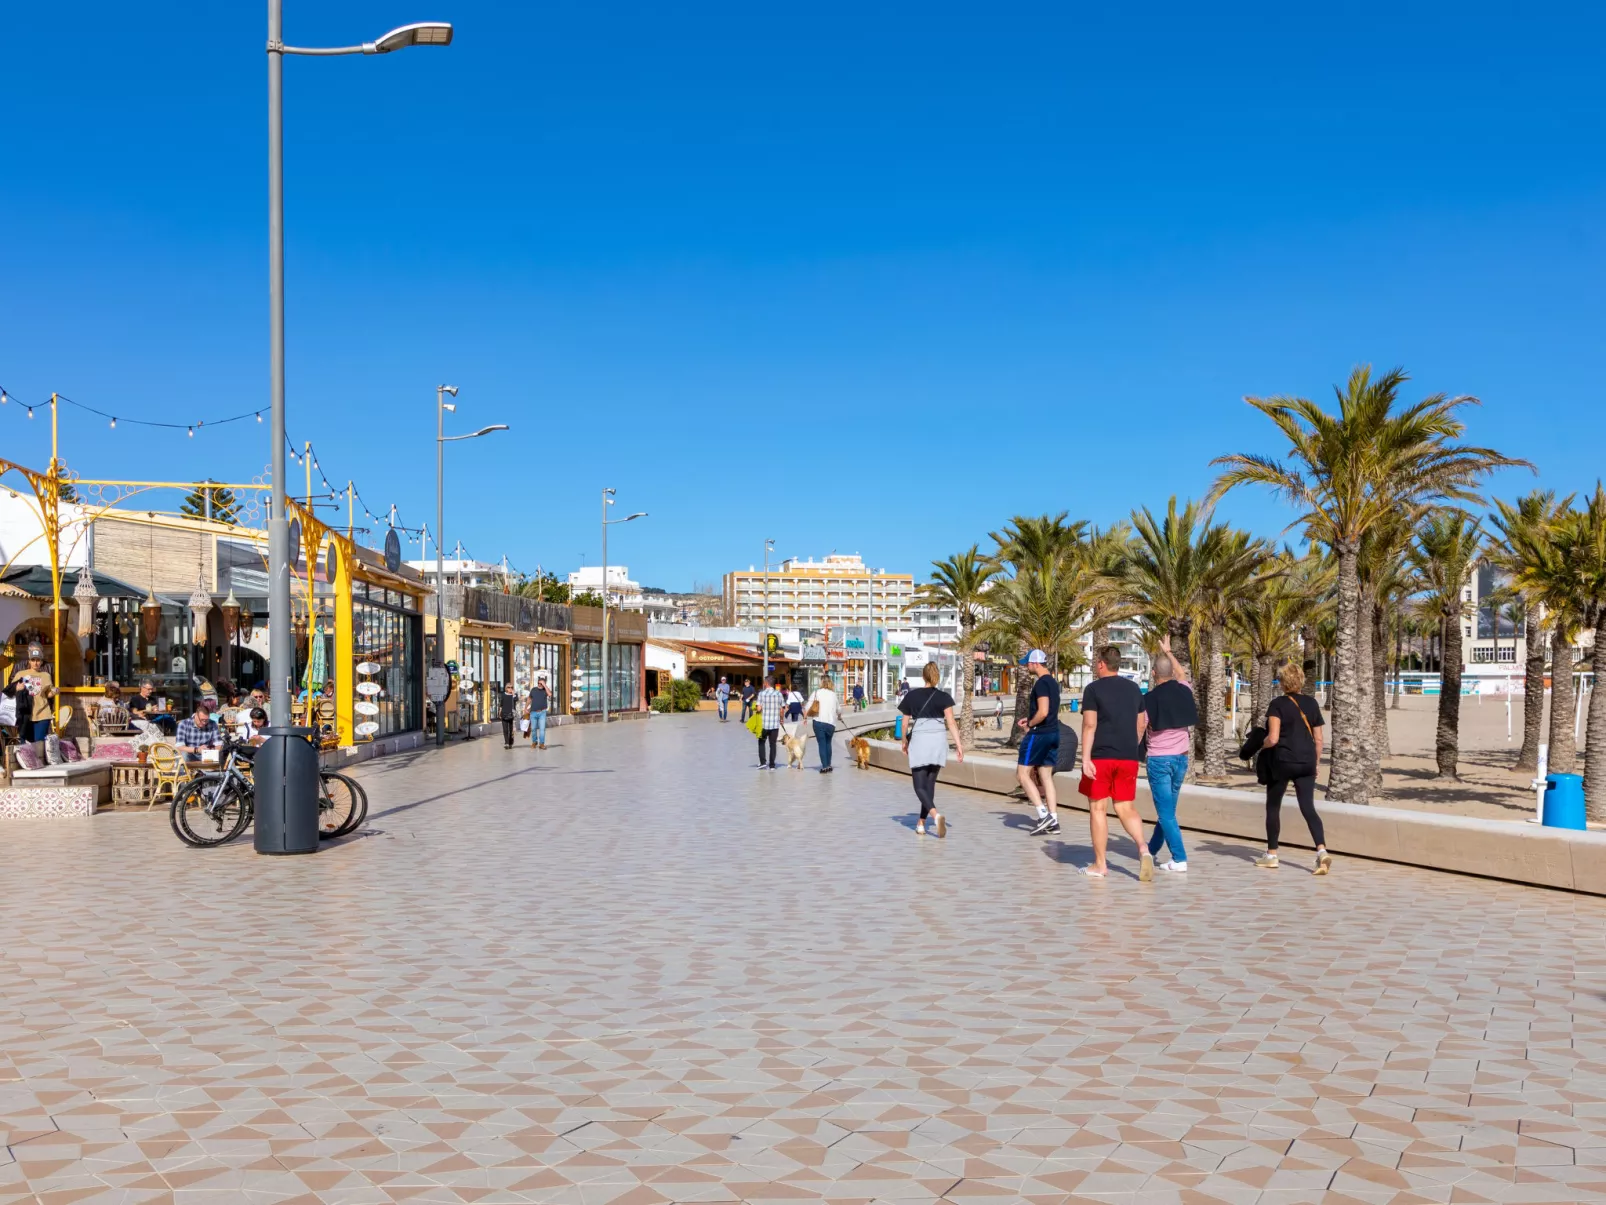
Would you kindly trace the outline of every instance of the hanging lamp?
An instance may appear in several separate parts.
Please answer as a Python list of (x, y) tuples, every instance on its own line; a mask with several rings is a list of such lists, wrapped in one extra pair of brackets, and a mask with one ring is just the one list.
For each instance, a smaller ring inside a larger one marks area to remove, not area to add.
[(232, 645), (239, 634), (242, 614), (242, 609), (236, 597), (231, 584), (231, 588), (220, 608), (224, 626), (225, 641)]
[(73, 598), (77, 606), (76, 632), (80, 640), (89, 637), (94, 629), (97, 606), (100, 597), (93, 580), (92, 572), (87, 565), (80, 569), (73, 593)]
[(203, 647), (207, 641), (207, 619), (213, 605), (210, 595), (206, 590), (202, 578), (198, 575), (197, 586), (187, 602), (193, 619), (192, 643)]

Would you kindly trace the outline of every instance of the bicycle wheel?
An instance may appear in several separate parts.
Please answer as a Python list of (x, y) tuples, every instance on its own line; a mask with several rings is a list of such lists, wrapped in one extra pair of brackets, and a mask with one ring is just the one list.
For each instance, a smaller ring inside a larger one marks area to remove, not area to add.
[(252, 813), (250, 797), (237, 782), (216, 774), (201, 776), (184, 785), (177, 794), (170, 809), (170, 823), (176, 835), (187, 844), (197, 847), (212, 847), (226, 843), (238, 835), (250, 821)]
[(355, 781), (344, 775), (330, 771), (321, 771), (320, 776), (319, 825), (321, 839), (330, 839), (343, 836), (355, 830), (366, 817), (368, 807), (366, 793)]

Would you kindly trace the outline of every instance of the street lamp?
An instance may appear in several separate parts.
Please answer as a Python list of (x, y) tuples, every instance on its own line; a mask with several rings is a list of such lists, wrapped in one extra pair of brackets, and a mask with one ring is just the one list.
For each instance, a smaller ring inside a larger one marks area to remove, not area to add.
[(602, 723), (609, 723), (608, 633), (607, 530), (610, 525), (632, 521), (639, 518), (647, 517), (647, 512), (636, 512), (622, 518), (608, 519), (608, 507), (613, 506), (614, 488), (604, 488), (602, 492), (602, 627), (601, 660), (602, 682), (601, 686), (602, 706)]
[(316, 780), (304, 774), (276, 776), (271, 768), (287, 767), (296, 755), (289, 754), (290, 703), (294, 688), (291, 618), (290, 546), (285, 487), (285, 405), (282, 70), (284, 55), (379, 54), (414, 45), (448, 45), (452, 37), (452, 25), (439, 22), (413, 24), (392, 30), (374, 42), (346, 48), (288, 48), (282, 41), (282, 0), (269, 0), (267, 41), (270, 316), (270, 431), (271, 497), (269, 523), (269, 579), (270, 661), (277, 683), (270, 692), (270, 746), (280, 746), (263, 759), (256, 781), (257, 815), (254, 843), (258, 853), (315, 852), (318, 846)]
[[(444, 395), (450, 393), (455, 399), (459, 393), (456, 386), (443, 384), (437, 387), (437, 527), (435, 535), (437, 547), (436, 622), (435, 664), (444, 664), (443, 594), (444, 590), (443, 497), (444, 443), (476, 438), (495, 432), (509, 430), (506, 424), (493, 424), (471, 433), (446, 437), (444, 433), (444, 412), (456, 412), (456, 403), (444, 403)], [(436, 707), (437, 747), (443, 746), (445, 741), (444, 699)]]
[(770, 553), (775, 549), (775, 540), (768, 538), (765, 541), (765, 559), (763, 609), (763, 630), (761, 638), (763, 649), (763, 676), (767, 681), (770, 671), (769, 648), (769, 618), (768, 605), (770, 572), (769, 567)]

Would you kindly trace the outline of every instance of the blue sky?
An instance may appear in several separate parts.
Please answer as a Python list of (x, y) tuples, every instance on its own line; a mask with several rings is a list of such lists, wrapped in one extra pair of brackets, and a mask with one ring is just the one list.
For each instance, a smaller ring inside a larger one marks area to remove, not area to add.
[[(1418, 389), (1479, 395), (1470, 436), (1536, 462), (1548, 487), (1582, 490), (1601, 472), (1606, 171), (1605, 16), (1599, 6), (1490, 4), (976, 5), (519, 4), (480, 0), (288, 0), (287, 41), (344, 45), (414, 18), (456, 22), (451, 49), (286, 64), (289, 431), (316, 444), (325, 474), (413, 524), (434, 520), (433, 386), (460, 385), (459, 430), (505, 420), (513, 433), (449, 448), (447, 539), (528, 570), (597, 560), (597, 492), (606, 484), (651, 519), (614, 532), (609, 549), (644, 582), (680, 589), (759, 559), (769, 535), (784, 555), (858, 550), (879, 567), (917, 572), (1017, 514), (1063, 509), (1102, 523), (1209, 488), (1211, 455), (1277, 447), (1242, 395), (1284, 392), (1326, 397), (1356, 362), (1407, 366)], [(124, 5), (21, 5), (0, 49), (0, 384), (26, 402), (59, 392), (128, 418), (218, 418), (267, 403), (264, 5), (149, 5), (123, 49)], [(189, 438), (63, 414), (64, 455), (80, 474), (250, 478), (266, 464), (266, 426), (238, 425)], [(0, 454), (42, 465), (48, 427), (0, 409)], [(1289, 517), (1262, 496), (1225, 502), (1233, 520), (1274, 535)]]

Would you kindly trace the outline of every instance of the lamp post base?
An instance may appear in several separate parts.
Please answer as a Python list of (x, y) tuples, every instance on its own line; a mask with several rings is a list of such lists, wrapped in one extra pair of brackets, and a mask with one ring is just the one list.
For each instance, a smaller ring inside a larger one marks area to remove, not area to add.
[(254, 847), (258, 854), (277, 855), (312, 854), (319, 848), (319, 750), (307, 738), (313, 735), (313, 729), (301, 727), (270, 727), (265, 730), (269, 738), (253, 759), (253, 779), (255, 792)]

